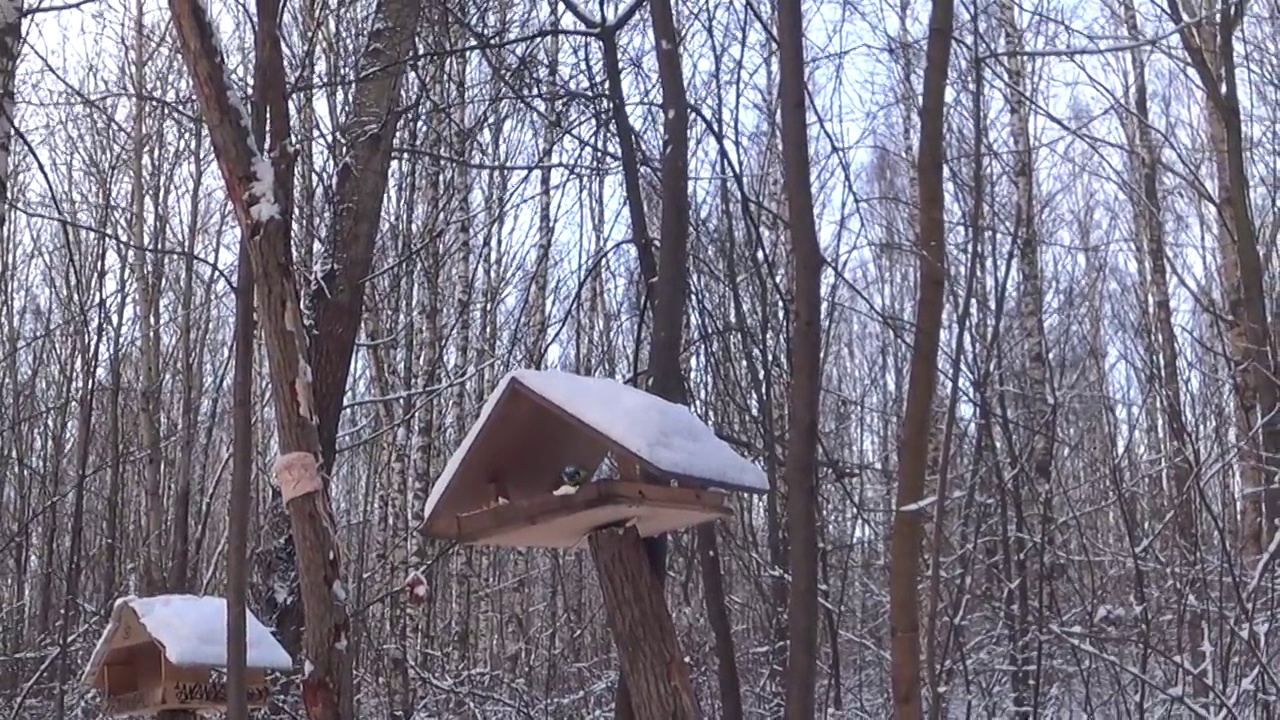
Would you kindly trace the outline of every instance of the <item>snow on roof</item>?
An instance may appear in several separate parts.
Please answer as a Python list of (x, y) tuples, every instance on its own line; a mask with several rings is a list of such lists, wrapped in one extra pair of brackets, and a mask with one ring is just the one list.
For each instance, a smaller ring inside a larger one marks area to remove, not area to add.
[[(133, 611), (146, 631), (162, 648), (169, 662), (179, 667), (225, 667), (227, 663), (227, 602), (222, 597), (174, 594), (142, 598), (131, 596), (119, 598), (115, 602), (109, 623), (102, 636), (85, 671), (84, 683), (92, 683), (98, 669), (110, 648), (111, 639), (121, 622), (123, 612), (127, 608)], [(246, 610), (247, 667), (288, 671), (292, 666), (292, 659), (267, 628), (250, 612)]]
[(425, 516), (429, 517), (451, 482), (487, 420), (512, 381), (516, 381), (655, 468), (671, 474), (702, 479), (713, 484), (734, 488), (763, 491), (768, 489), (767, 476), (759, 467), (736, 452), (688, 408), (613, 379), (584, 376), (561, 371), (521, 369), (510, 372), (501, 379), (481, 410), (480, 414), (438, 478), (426, 503)]

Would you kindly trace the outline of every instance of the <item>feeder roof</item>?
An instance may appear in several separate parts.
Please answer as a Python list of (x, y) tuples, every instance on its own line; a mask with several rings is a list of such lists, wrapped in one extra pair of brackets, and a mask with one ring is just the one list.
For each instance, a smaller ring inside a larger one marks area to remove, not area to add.
[(684, 405), (679, 405), (613, 379), (584, 376), (561, 371), (520, 369), (506, 374), (489, 396), (478, 417), (437, 480), (425, 505), (425, 519), (429, 525), (434, 515), (474, 511), (479, 503), (476, 487), (501, 479), (515, 495), (523, 494), (521, 485), (549, 492), (558, 482), (558, 473), (566, 466), (576, 466), (590, 475), (608, 453), (634, 460), (657, 476), (690, 484), (740, 491), (765, 492), (768, 488), (767, 475), (757, 466), (740, 455)]
[[(128, 596), (115, 600), (109, 623), (97, 645), (82, 678), (85, 684), (93, 684), (103, 663), (114, 648), (120, 647), (114, 638), (125, 622), (128, 614), (132, 614), (150, 639), (159, 645), (166, 660), (174, 666), (218, 668), (227, 666), (227, 603), (222, 597), (171, 594), (143, 598)], [(293, 666), (290, 656), (266, 627), (250, 612), (246, 611), (247, 667), (255, 669), (289, 670)]]

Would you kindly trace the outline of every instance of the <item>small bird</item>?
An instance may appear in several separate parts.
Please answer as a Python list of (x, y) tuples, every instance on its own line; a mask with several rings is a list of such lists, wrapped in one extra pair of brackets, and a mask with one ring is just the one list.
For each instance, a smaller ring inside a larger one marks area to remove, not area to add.
[(586, 483), (589, 478), (587, 474), (583, 469), (573, 466), (567, 466), (560, 472), (560, 486), (553, 491), (554, 495), (561, 496), (574, 494)]
[(585, 484), (588, 479), (586, 472), (581, 468), (574, 466), (566, 466), (561, 472), (560, 477), (563, 485), (575, 487), (580, 487)]

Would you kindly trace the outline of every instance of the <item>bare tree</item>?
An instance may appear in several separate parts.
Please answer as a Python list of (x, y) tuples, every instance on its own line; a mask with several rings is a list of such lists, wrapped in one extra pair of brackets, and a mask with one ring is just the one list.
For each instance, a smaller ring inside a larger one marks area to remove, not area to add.
[(922, 718), (920, 615), (919, 586), (920, 557), (924, 527), (921, 515), (926, 508), (925, 481), (933, 427), (933, 408), (946, 286), (944, 159), (944, 106), (954, 20), (954, 4), (948, 0), (934, 0), (931, 7), (921, 107), (917, 178), (919, 211), (917, 238), (920, 250), (916, 316), (908, 395), (898, 455), (899, 478), (891, 532), (889, 601), (893, 711), (896, 718)]
[(794, 296), (791, 345), (791, 368), (788, 407), (789, 434), (786, 455), (787, 513), (791, 584), (788, 607), (788, 648), (786, 689), (786, 717), (795, 719), (815, 716), (815, 697), (818, 614), (817, 479), (818, 424), (822, 378), (821, 281), (823, 258), (817, 234), (811, 185), (807, 123), (803, 17), (800, 0), (780, 0), (778, 7), (779, 88), (782, 123), (781, 137), (787, 211), (794, 263), (792, 289)]

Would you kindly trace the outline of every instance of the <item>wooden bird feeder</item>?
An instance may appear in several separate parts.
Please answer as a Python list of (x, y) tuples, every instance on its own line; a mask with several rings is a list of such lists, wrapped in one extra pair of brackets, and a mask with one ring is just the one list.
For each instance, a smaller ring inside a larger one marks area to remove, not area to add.
[[(100, 691), (103, 713), (110, 716), (153, 715), (161, 711), (205, 712), (226, 709), (227, 691), (222, 671), (226, 668), (227, 614), (224, 598), (188, 595), (165, 595), (146, 598), (126, 597), (116, 601), (108, 624), (82, 676), (83, 683)], [(293, 666), (290, 657), (270, 633), (251, 613), (247, 613), (247, 676), (249, 707), (265, 707), (270, 697), (265, 675), (268, 670), (289, 670)]]
[[(613, 380), (553, 371), (517, 370), (504, 377), (488, 399), (475, 423), (437, 480), (425, 506), (424, 534), (465, 544), (519, 547), (572, 548), (597, 529), (633, 526), (643, 538), (730, 516), (725, 491), (767, 492), (767, 479), (760, 469), (736, 453), (687, 408)], [(593, 479), (608, 456), (618, 472)], [(565, 483), (567, 467), (585, 482), (574, 486)]]

